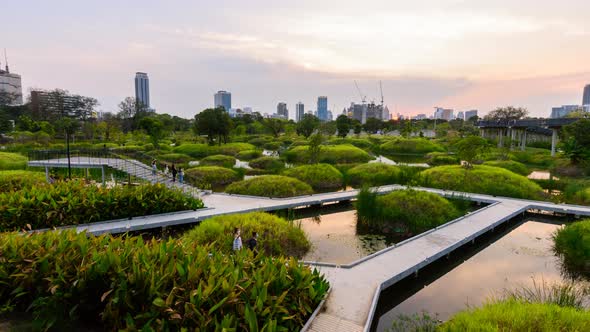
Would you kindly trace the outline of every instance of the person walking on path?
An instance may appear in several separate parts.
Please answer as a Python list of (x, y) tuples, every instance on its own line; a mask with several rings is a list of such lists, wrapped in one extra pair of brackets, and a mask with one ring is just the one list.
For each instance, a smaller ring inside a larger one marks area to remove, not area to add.
[(157, 174), (157, 164), (156, 159), (154, 159), (151, 164), (152, 168), (152, 174), (155, 178)]
[(174, 164), (171, 165), (172, 182), (175, 182), (176, 181), (177, 171)]
[(242, 241), (240, 233), (240, 229), (236, 227), (235, 229), (234, 227), (234, 232), (233, 249), (234, 251), (238, 251), (242, 249)]
[(184, 173), (182, 168), (180, 167), (179, 166), (178, 175), (179, 183), (182, 184), (184, 180)]
[(247, 245), (250, 250), (254, 252), (257, 252), (256, 248), (258, 235), (257, 232), (253, 231), (252, 234), (252, 238), (251, 238), (247, 241)]
[(165, 176), (168, 176), (169, 172), (169, 169), (167, 164), (165, 164), (164, 173)]

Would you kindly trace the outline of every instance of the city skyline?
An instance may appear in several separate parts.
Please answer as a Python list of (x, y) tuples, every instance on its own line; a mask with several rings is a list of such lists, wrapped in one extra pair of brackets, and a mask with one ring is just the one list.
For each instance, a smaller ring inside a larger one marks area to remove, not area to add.
[[(5, 35), (2, 42), (11, 55), (12, 71), (21, 75), (24, 94), (31, 88), (64, 88), (74, 93), (96, 97), (101, 103), (101, 110), (115, 112), (120, 101), (135, 94), (128, 78), (132, 72), (143, 71), (150, 73), (151, 94), (159, 111), (190, 118), (198, 111), (210, 107), (211, 94), (219, 90), (232, 91), (234, 106), (247, 105), (262, 113), (273, 113), (280, 100), (294, 106), (299, 100), (308, 105), (316, 105), (317, 96), (328, 95), (330, 111), (337, 112), (360, 99), (352, 81), (357, 80), (363, 94), (376, 101), (380, 99), (378, 83), (382, 79), (385, 103), (393, 113), (412, 115), (430, 112), (435, 105), (460, 111), (477, 108), (483, 115), (498, 106), (512, 105), (528, 108), (532, 116), (548, 116), (554, 106), (580, 103), (582, 88), (590, 82), (590, 64), (584, 59), (590, 48), (585, 41), (590, 35), (590, 23), (583, 14), (590, 11), (590, 4), (583, 1), (567, 1), (567, 5), (527, 0), (516, 3), (502, 0), (494, 3), (454, 1), (404, 3), (384, 1), (353, 5), (324, 1), (320, 4), (306, 0), (274, 7), (267, 1), (254, 1), (251, 5), (233, 1), (222, 1), (225, 11), (211, 11), (213, 4), (178, 1), (166, 4), (150, 1), (141, 4), (89, 1), (84, 11), (63, 1), (30, 7), (16, 1), (2, 6), (8, 14), (3, 19), (13, 32)], [(33, 19), (39, 24), (27, 25), (27, 19)], [(289, 24), (303, 19), (307, 24)]]

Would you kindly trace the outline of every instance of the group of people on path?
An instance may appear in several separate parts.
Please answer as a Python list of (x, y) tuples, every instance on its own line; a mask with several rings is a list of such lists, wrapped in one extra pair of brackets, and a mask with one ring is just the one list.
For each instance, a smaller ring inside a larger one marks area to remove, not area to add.
[[(241, 236), (241, 231), (237, 226), (234, 230), (233, 250), (238, 251), (242, 249), (243, 247)], [(252, 237), (246, 242), (247, 247), (252, 251), (256, 252), (256, 248), (258, 236), (257, 232), (253, 231), (252, 233)]]
[[(172, 175), (172, 182), (176, 182), (176, 179), (178, 175), (178, 180), (181, 185), (184, 181), (184, 173), (183, 169), (179, 167), (180, 168), (176, 169), (175, 165), (171, 163), (171, 167), (169, 169), (167, 164), (164, 164), (164, 170), (163, 172), (165, 176)], [(158, 170), (157, 163), (156, 159), (154, 159), (151, 164), (152, 170), (152, 175), (155, 177), (157, 174)]]

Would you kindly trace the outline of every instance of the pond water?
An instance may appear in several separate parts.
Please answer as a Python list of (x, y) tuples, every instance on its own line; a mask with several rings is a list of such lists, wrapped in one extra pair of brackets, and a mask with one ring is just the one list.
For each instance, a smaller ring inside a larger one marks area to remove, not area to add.
[(534, 281), (538, 284), (543, 282), (552, 283), (564, 280), (559, 258), (552, 253), (552, 234), (560, 227), (564, 219), (558, 220), (540, 216), (528, 216), (523, 220), (513, 221), (502, 230), (486, 235), (475, 243), (452, 254), (449, 259), (442, 259), (421, 271), (418, 277), (410, 277), (393, 286), (381, 293), (377, 311), (373, 323), (373, 330), (386, 331), (400, 314), (407, 315), (419, 314), (424, 311), (437, 315), (438, 319), (445, 320), (457, 312), (472, 306), (478, 306), (494, 295), (499, 295), (504, 289), (513, 289), (523, 285), (532, 286)]

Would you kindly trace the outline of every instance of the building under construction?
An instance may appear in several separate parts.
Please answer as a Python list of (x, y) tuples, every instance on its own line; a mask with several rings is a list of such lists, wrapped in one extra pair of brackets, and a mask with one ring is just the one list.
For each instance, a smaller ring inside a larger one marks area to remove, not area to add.
[(353, 102), (346, 113), (347, 113), (350, 118), (357, 120), (363, 124), (366, 124), (367, 119), (374, 118), (378, 119), (382, 121), (387, 121), (390, 119), (389, 112), (388, 108), (383, 104), (383, 98), (382, 85), (379, 81), (379, 85), (381, 96), (381, 104), (375, 104), (375, 102), (366, 103), (366, 96), (363, 95), (356, 81), (355, 80), (355, 85), (358, 92), (361, 98), (362, 103), (360, 104)]

